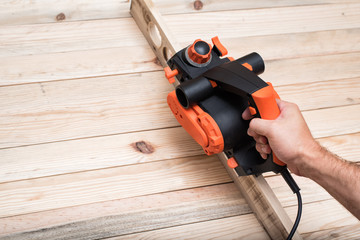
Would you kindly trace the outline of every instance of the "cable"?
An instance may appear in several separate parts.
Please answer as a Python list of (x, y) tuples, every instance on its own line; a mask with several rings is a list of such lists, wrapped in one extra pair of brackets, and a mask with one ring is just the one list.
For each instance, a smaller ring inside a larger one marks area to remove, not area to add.
[(287, 240), (291, 240), (293, 236), (295, 233), (300, 221), (302, 212), (302, 201), (300, 191), (298, 192), (296, 192), (297, 197), (298, 201), (298, 210), (297, 214), (296, 219), (290, 233), (287, 238)]
[(297, 214), (296, 219), (292, 228), (287, 238), (287, 240), (291, 240), (296, 231), (300, 221), (302, 212), (302, 200), (300, 192), (300, 189), (291, 175), (287, 169), (288, 168), (283, 168), (285, 169), (281, 171), (281, 174), (293, 192), (296, 194), (298, 202), (298, 210)]

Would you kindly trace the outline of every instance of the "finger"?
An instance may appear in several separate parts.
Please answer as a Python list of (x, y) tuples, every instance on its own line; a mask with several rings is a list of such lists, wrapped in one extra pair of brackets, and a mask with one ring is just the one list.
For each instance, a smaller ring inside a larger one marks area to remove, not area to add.
[(267, 138), (258, 134), (257, 133), (253, 131), (249, 128), (247, 132), (248, 135), (254, 138), (255, 141), (262, 144), (267, 144), (268, 142)]
[(246, 108), (244, 112), (242, 114), (242, 118), (245, 120), (249, 120), (253, 117), (252, 116), (250, 112), (249, 108)]
[(271, 153), (271, 149), (269, 145), (267, 144), (261, 144), (257, 143), (256, 146), (256, 150), (260, 153), (266, 154), (270, 154)]
[(271, 120), (267, 120), (258, 118), (255, 118), (251, 120), (249, 126), (250, 131), (252, 131), (259, 135), (261, 135), (267, 137), (268, 137), (270, 126), (270, 125), (272, 121)]
[(260, 152), (261, 157), (266, 160), (267, 158), (267, 154), (261, 153)]

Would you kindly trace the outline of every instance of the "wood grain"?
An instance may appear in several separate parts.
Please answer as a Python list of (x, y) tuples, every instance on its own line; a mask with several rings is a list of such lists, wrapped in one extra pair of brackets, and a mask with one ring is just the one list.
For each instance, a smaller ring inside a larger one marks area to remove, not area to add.
[[(57, 22), (80, 21), (96, 19), (106, 19), (130, 17), (129, 11), (130, 5), (129, 1), (121, 0), (122, 1), (112, 0), (105, 1), (97, 0), (90, 3), (83, 0), (62, 1), (55, 4), (51, 2), (42, 0), (26, 1), (19, 1), (3, 0), (0, 4), (0, 25), (14, 25), (40, 23)], [(214, 2), (206, 0), (202, 1), (202, 8), (198, 10), (194, 6), (194, 1), (188, 1), (184, 0), (171, 3), (165, 0), (154, 0), (154, 2), (162, 14), (172, 14), (188, 12), (219, 11), (231, 9), (271, 8), (274, 7), (320, 4), (339, 3), (345, 2), (340, 0), (325, 0), (321, 1), (309, 0), (304, 1), (296, 0), (283, 0), (274, 2), (270, 2), (265, 0), (258, 1), (240, 2), (235, 0), (219, 1)], [(354, 2), (355, 1), (347, 0), (346, 2)]]
[[(245, 55), (251, 52), (257, 52), (266, 60), (305, 57), (320, 55), (326, 55), (360, 51), (360, 45), (359, 28), (352, 29), (342, 29), (323, 31), (278, 34), (255, 36), (227, 37), (220, 33), (217, 34), (223, 44), (228, 50), (230, 56), (237, 57)], [(181, 42), (181, 44), (185, 46), (189, 42)], [(219, 26), (221, 32), (221, 28), (226, 26)], [(284, 51), (284, 46), (286, 46), (286, 51)]]
[[(161, 67), (129, 15), (129, 2), (111, 0), (86, 2), (82, 0), (63, 1), (55, 4), (49, 0), (17, 1), (4, 0), (0, 4), (0, 115), (0, 233), (3, 239), (52, 239), (71, 238), (82, 239), (118, 237), (114, 239), (161, 239), (176, 238), (267, 239), (267, 235), (250, 212), (247, 205), (217, 159), (203, 156), (201, 150), (172, 117), (165, 102), (166, 95), (171, 89), (160, 71)], [(359, 161), (360, 125), (359, 71), (360, 61), (360, 5), (358, 1), (323, 0), (259, 1), (203, 1), (202, 9), (195, 11), (193, 1), (183, 0), (171, 3), (164, 0), (155, 1), (181, 46), (185, 46), (197, 38), (206, 39), (218, 35), (233, 57), (238, 57), (253, 51), (259, 52), (266, 61), (266, 70), (262, 78), (273, 83), (282, 98), (299, 104), (313, 133), (323, 145), (342, 157), (351, 161)], [(296, 177), (302, 190), (304, 202), (304, 213), (299, 230), (306, 239), (353, 239), (359, 237), (358, 222), (324, 190), (310, 180)], [(293, 220), (297, 210), (295, 197), (279, 176), (269, 175), (266, 179)]]
[[(0, 150), (1, 157), (0, 160), (0, 182), (14, 181), (61, 174), (121, 166), (144, 163), (148, 163), (156, 161), (200, 155), (204, 154), (202, 149), (186, 132), (182, 127), (173, 128), (108, 136), (68, 141), (14, 148)], [(153, 149), (148, 152), (149, 148)], [(143, 145), (145, 145), (145, 151)]]
[(269, 236), (266, 233), (253, 215), (249, 214), (245, 215), (221, 219), (205, 222), (163, 229), (120, 237), (109, 238), (112, 240), (137, 239), (179, 239), (183, 238), (188, 239), (234, 239), (257, 240), (257, 239), (270, 240)]
[(360, 149), (355, 146), (360, 146), (360, 133), (356, 133), (356, 134), (347, 135), (332, 137), (322, 138), (317, 141), (321, 143), (321, 144), (332, 152), (349, 161), (356, 162), (360, 162)]
[(360, 75), (360, 71), (358, 67), (360, 64), (360, 52), (352, 52), (354, 53), (306, 57), (302, 58), (286, 59), (265, 61), (266, 69), (264, 73), (259, 77), (274, 84), (274, 86), (287, 85), (292, 85), (305, 83), (325, 81), (349, 78), (358, 78)]
[[(108, 237), (114, 235), (128, 234), (140, 231), (155, 229), (208, 220), (248, 213), (249, 210), (233, 183), (199, 188), (143, 196), (89, 204), (23, 215), (4, 218), (0, 218), (0, 229), (3, 229), (3, 236), (11, 234), (12, 238), (26, 236), (30, 236), (46, 238), (50, 236), (65, 236), (72, 238), (97, 236)], [(323, 202), (326, 208), (334, 207), (340, 212), (339, 204), (334, 201), (323, 201), (333, 199), (327, 192), (309, 179), (294, 176), (301, 188), (304, 202), (304, 208), (309, 208), (309, 213), (320, 206), (318, 202)], [(284, 207), (292, 207), (292, 219), (296, 215), (296, 198), (280, 176), (267, 177), (267, 180)], [(316, 221), (325, 226), (330, 223), (334, 224), (334, 219), (316, 213)], [(340, 214), (346, 221), (344, 225), (352, 222), (352, 218), (342, 213)], [(109, 231), (104, 233), (104, 224), (108, 225)], [(146, 219), (140, 217), (149, 212)], [(21, 232), (28, 232), (25, 234), (15, 234)], [(128, 224), (132, 224), (132, 228), (128, 228)], [(173, 214), (175, 208), (177, 213)], [(213, 231), (218, 231), (216, 227)]]
[[(35, 82), (45, 82), (57, 80), (120, 74), (124, 74), (151, 71), (161, 70), (161, 68), (156, 60), (149, 47), (123, 47), (125, 48), (103, 49), (84, 51), (27, 56), (4, 57), (0, 58), (0, 77), (1, 75), (0, 85), (11, 85)], [(264, 80), (272, 82), (275, 86), (299, 83), (312, 82), (350, 78), (355, 78), (360, 76), (360, 71), (358, 67), (360, 64), (360, 52), (349, 53), (289, 59), (273, 60), (265, 61), (266, 65), (266, 71), (261, 76)]]
[[(301, 223), (299, 226), (300, 233), (314, 232), (315, 231), (334, 228), (334, 227), (347, 226), (356, 224), (360, 221), (356, 218), (349, 212), (338, 202), (334, 198), (329, 200), (323, 201), (306, 204), (303, 207), (303, 213)], [(294, 220), (297, 212), (297, 205), (292, 207), (286, 208), (286, 210), (290, 216), (291, 216)]]
[[(166, 239), (173, 238), (169, 236), (174, 236), (180, 238), (185, 235), (190, 239), (209, 239), (215, 236), (222, 239), (238, 239), (239, 234), (241, 236), (240, 225), (245, 224), (240, 218), (249, 215), (243, 215), (238, 217), (226, 218), (219, 220), (220, 227), (218, 229), (214, 224), (213, 231), (208, 229), (207, 224), (212, 224), (209, 222), (176, 227), (129, 235), (121, 237), (111, 238), (116, 240), (123, 239)], [(316, 203), (312, 203), (304, 205), (304, 217), (310, 214), (309, 220), (299, 226), (299, 231), (306, 236), (308, 236), (308, 232), (314, 231), (314, 229), (329, 229), (327, 232), (335, 225), (340, 225), (344, 226), (343, 231), (338, 232), (344, 232), (352, 236), (356, 236), (357, 230), (353, 230), (355, 225), (359, 221), (349, 213), (348, 213), (334, 200), (327, 201)], [(292, 218), (295, 218), (297, 207), (284, 208), (288, 211)], [(245, 235), (240, 239), (268, 239), (261, 236), (257, 237)], [(251, 228), (254, 228), (258, 229), (255, 226)], [(322, 235), (313, 234), (316, 236)], [(336, 233), (335, 236), (339, 237)], [(348, 237), (347, 239), (352, 239)]]
[(360, 234), (360, 223), (359, 223), (344, 227), (336, 227), (331, 229), (323, 230), (318, 231), (304, 234), (304, 239), (311, 240), (350, 240), (358, 238)]
[[(32, 55), (78, 51), (111, 48), (140, 46), (147, 47), (145, 40), (140, 32), (135, 25), (133, 19), (124, 18), (122, 19), (115, 19), (79, 22), (71, 22), (60, 24), (40, 24), (13, 26), (2, 26), (0, 29), (0, 57), (4, 57), (28, 55)], [(359, 35), (360, 29), (356, 28), (354, 29), (341, 29), (325, 31), (282, 34), (246, 37), (234, 37), (226, 38), (222, 35), (218, 34), (222, 42), (229, 50), (229, 54), (235, 57), (239, 57), (253, 51), (260, 53), (263, 58), (267, 60), (331, 54), (360, 51), (360, 42)], [(186, 47), (190, 42), (182, 42), (181, 46)], [(223, 26), (219, 26), (220, 29), (227, 26), (228, 22)], [(283, 51), (285, 45), (287, 50)], [(97, 32), (92, 30), (97, 28)]]
[[(163, 193), (90, 204), (18, 216), (0, 219), (0, 225), (3, 230), (3, 236), (26, 231), (36, 233), (40, 233), (48, 235), (52, 233), (56, 233), (69, 238), (77, 238), (83, 235), (87, 237), (98, 234), (104, 234), (101, 229), (110, 227), (110, 222), (105, 219), (111, 219), (113, 229), (117, 235), (128, 234), (143, 231), (215, 219), (249, 213), (251, 212), (245, 201), (232, 183), (218, 185)], [(76, 227), (77, 231), (70, 231), (68, 230)], [(109, 225), (100, 227), (101, 223)], [(70, 224), (76, 222), (78, 224)], [(141, 216), (148, 216), (145, 218)], [(112, 236), (108, 234), (107, 237)]]
[(11, 85), (34, 82), (40, 82), (57, 80), (89, 77), (120, 74), (135, 73), (158, 70), (162, 70), (156, 59), (149, 48), (125, 47), (110, 48), (95, 50), (60, 53), (55, 53), (31, 56), (21, 56), (0, 58), (0, 74), (2, 77), (0, 85)]
[[(353, 105), (349, 106), (315, 110), (303, 112), (303, 115), (311, 131), (312, 135), (316, 138), (356, 133), (360, 132), (360, 121), (359, 123), (360, 115), (360, 105)], [(326, 124), (323, 123), (326, 122)]]
[(199, 37), (209, 39), (214, 36), (219, 35), (223, 38), (227, 38), (257, 36), (319, 31), (329, 30), (358, 28), (360, 23), (360, 3), (319, 5), (276, 8), (266, 9), (238, 10), (222, 12), (210, 12), (198, 14), (190, 14), (168, 15), (163, 17), (179, 42), (190, 42)]
[[(171, 87), (164, 79), (162, 71), (147, 73), (82, 79), (16, 86), (0, 87), (0, 96), (1, 121), (0, 130), (0, 148), (10, 147), (102, 135), (115, 134), (136, 131), (178, 126), (176, 121), (172, 116), (165, 101), (167, 93), (171, 91)], [(346, 54), (337, 57), (331, 56), (310, 58), (306, 60), (283, 61), (269, 62), (269, 71), (275, 71), (263, 79), (272, 81), (282, 97), (286, 100), (295, 102), (304, 110), (359, 104), (359, 82), (357, 78), (333, 81), (315, 82), (320, 79), (346, 77), (359, 75), (356, 60), (360, 61), (360, 55), (352, 54)], [(324, 70), (318, 71), (323, 66), (305, 68), (304, 64), (319, 60), (323, 65)], [(333, 68), (324, 75), (325, 67), (329, 68), (329, 63)], [(299, 79), (286, 66), (299, 74)], [(341, 135), (349, 132), (340, 131), (346, 125), (339, 128)], [(340, 66), (348, 67), (348, 71), (343, 71)], [(350, 114), (350, 121), (352, 115), (356, 118), (356, 112)], [(335, 61), (345, 62), (338, 66)], [(334, 109), (324, 111), (336, 113)], [(279, 73), (283, 71), (288, 71), (284, 75)], [(287, 83), (292, 85), (286, 86), (280, 85)], [(313, 94), (312, 90), (316, 90), (317, 94)], [(298, 84), (292, 80), (297, 79)], [(143, 88), (137, 88), (140, 84)], [(337, 120), (341, 116), (335, 116)], [(287, 74), (294, 77), (292, 79)]]
[(44, 0), (22, 1), (2, 0), (0, 6), (0, 25), (15, 25), (37, 23), (72, 21), (83, 20), (108, 18), (129, 17), (129, 2), (125, 0), (108, 0), (104, 1), (100, 0), (93, 0), (91, 3), (85, 0), (68, 0), (57, 2), (53, 2)]
[(283, 100), (285, 100), (296, 103), (302, 111), (320, 108), (328, 108), (348, 105), (359, 104), (360, 102), (360, 78), (351, 78), (342, 80), (324, 81), (311, 83), (307, 83), (286, 85), (276, 87), (276, 90)]
[[(25, 236), (44, 239), (59, 236), (65, 236), (69, 238), (88, 238), (107, 237), (133, 233), (205, 221), (249, 213), (249, 208), (233, 183), (157, 194), (89, 204), (23, 215), (4, 218), (0, 218), (0, 229), (4, 229), (1, 236), (10, 236), (14, 240)], [(301, 188), (307, 214), (315, 215), (311, 219), (317, 222), (318, 229), (330, 229), (339, 218), (344, 220), (343, 227), (353, 223), (353, 218), (349, 213), (345, 213), (340, 205), (324, 190), (315, 183), (308, 179), (299, 177), (295, 177)], [(292, 218), (295, 217), (297, 205), (296, 198), (280, 176), (266, 178), (284, 207), (289, 209)], [(324, 208), (329, 209), (334, 208), (335, 212), (340, 214), (335, 218), (320, 213)], [(304, 232), (312, 231), (311, 221), (305, 223)], [(214, 228), (217, 233), (220, 228)], [(235, 225), (242, 222), (235, 221)], [(183, 226), (183, 228), (192, 226)]]
[(98, 78), (93, 78), (37, 84), (6, 87), (0, 88), (1, 129), (0, 133), (2, 141), (1, 147), (25, 145), (44, 142), (45, 138), (52, 141), (103, 135), (178, 126), (177, 122), (172, 116), (165, 99), (171, 88), (164, 80), (162, 71), (155, 74), (146, 74), (146, 73)]
[(229, 176), (226, 174), (222, 165), (215, 157), (209, 157), (205, 158), (200, 156), (140, 164), (128, 166), (70, 174), (0, 184), (0, 217), (11, 216), (33, 212), (97, 202), (151, 194), (222, 183), (230, 181)]
[[(165, 129), (109, 136), (84, 139), (29, 146), (4, 149), (0, 151), (1, 155), (0, 164), (2, 167), (0, 170), (0, 182), (14, 181), (83, 171), (143, 163), (185, 157), (204, 154), (202, 148), (187, 134), (183, 128), (177, 127), (178, 128)], [(360, 158), (360, 151), (357, 147), (360, 143), (360, 133), (331, 137), (317, 139), (320, 143), (331, 151), (347, 160), (357, 162)], [(149, 154), (141, 152), (136, 146), (136, 142), (144, 142), (153, 147), (154, 152)]]
[[(115, 19), (90, 21), (69, 22), (58, 24), (54, 23), (48, 24), (32, 24), (26, 25), (4, 26), (0, 26), (0, 56), (3, 57), (57, 53), (112, 48), (121, 48), (137, 46), (142, 46), (142, 48), (148, 48), (147, 43), (132, 18)], [(136, 53), (136, 48), (132, 48), (133, 52)]]

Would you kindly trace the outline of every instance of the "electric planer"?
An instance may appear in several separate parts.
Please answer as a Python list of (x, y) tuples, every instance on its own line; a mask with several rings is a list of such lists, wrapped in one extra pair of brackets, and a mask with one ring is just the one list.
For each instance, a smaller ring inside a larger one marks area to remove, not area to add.
[(213, 46), (199, 39), (189, 46), (179, 51), (168, 61), (168, 65), (165, 69), (165, 74), (170, 83), (175, 83), (175, 75), (180, 83), (167, 97), (167, 101), (170, 108), (177, 120), (183, 127), (202, 147), (207, 155), (223, 152), (227, 155), (229, 167), (234, 168), (239, 176), (257, 174), (272, 171), (279, 174), (286, 166), (273, 154), (269, 154), (265, 161), (255, 149), (255, 140), (247, 134), (249, 121), (242, 119), (242, 114), (248, 106), (253, 116), (265, 119), (276, 119), (280, 112), (276, 102), (278, 95), (270, 83), (264, 82), (258, 75), (264, 72), (264, 61), (258, 53), (252, 53), (235, 60), (230, 57), (224, 57), (228, 53), (217, 37), (212, 38)]

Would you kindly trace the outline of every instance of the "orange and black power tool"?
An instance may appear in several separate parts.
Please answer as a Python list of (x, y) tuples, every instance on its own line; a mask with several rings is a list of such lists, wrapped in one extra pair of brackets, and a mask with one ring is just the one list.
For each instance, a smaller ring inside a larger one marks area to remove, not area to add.
[(276, 173), (281, 173), (294, 192), (299, 193), (298, 187), (287, 170), (286, 165), (273, 154), (269, 154), (265, 161), (256, 150), (254, 139), (246, 134), (250, 123), (242, 118), (243, 111), (249, 107), (251, 114), (255, 117), (266, 119), (276, 119), (280, 113), (276, 100), (279, 96), (270, 83), (267, 83), (257, 76), (264, 72), (264, 61), (258, 53), (252, 53), (238, 59), (226, 58), (227, 51), (218, 38), (212, 38), (213, 46), (199, 39), (189, 46), (179, 51), (167, 62), (169, 66), (165, 68), (165, 75), (171, 83), (175, 83), (175, 76), (181, 83), (167, 96), (167, 101), (170, 108), (177, 120), (205, 151), (209, 155), (224, 152), (228, 158), (228, 166), (235, 169), (239, 176), (250, 175), (256, 175), (266, 172), (272, 171)]

